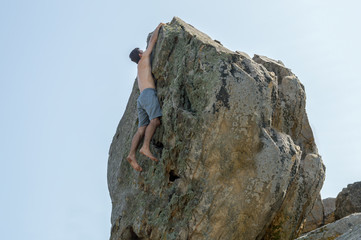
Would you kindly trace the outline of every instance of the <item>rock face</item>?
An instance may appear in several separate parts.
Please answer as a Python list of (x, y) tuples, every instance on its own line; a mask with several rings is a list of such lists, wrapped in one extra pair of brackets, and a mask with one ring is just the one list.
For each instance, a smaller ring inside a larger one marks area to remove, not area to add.
[(138, 163), (144, 168), (142, 173), (135, 172), (126, 160), (132, 138), (137, 129), (136, 99), (140, 94), (135, 83), (125, 112), (119, 124), (109, 151), (108, 172), (108, 184), (112, 202), (111, 239), (251, 239), (294, 239), (301, 224), (315, 202), (324, 181), (324, 166), (317, 150), (305, 110), (305, 89), (295, 75), (279, 61), (256, 55), (253, 59), (243, 53), (230, 51), (198, 30), (178, 18), (174, 18), (171, 23), (164, 26), (160, 33), (152, 58), (152, 71), (157, 83), (157, 90), (163, 112), (162, 124), (153, 138), (151, 149), (161, 160), (157, 164), (137, 154)]
[(313, 208), (306, 218), (306, 219), (302, 226), (301, 233), (306, 233), (318, 228), (324, 225), (335, 221), (334, 213), (335, 211), (335, 204), (336, 198), (329, 198), (322, 200), (321, 201), (321, 196), (319, 196), (316, 201)]
[(336, 238), (338, 240), (360, 240), (361, 238), (361, 224), (358, 225), (353, 227), (347, 231), (347, 232)]
[(334, 215), (336, 207), (335, 205), (336, 199), (337, 198), (327, 198), (323, 200), (324, 212), (324, 220), (325, 224), (327, 224), (335, 221), (335, 217)]
[(326, 225), (311, 232), (310, 232), (303, 236), (296, 240), (324, 240), (335, 239), (340, 240), (361, 239), (361, 213), (355, 213), (337, 221)]
[(353, 213), (360, 212), (361, 212), (361, 182), (356, 182), (352, 184), (350, 184), (339, 193), (336, 199), (336, 200), (335, 220), (340, 219)]
[(323, 202), (320, 195), (318, 196), (313, 208), (306, 218), (306, 219), (303, 225), (302, 232), (303, 233), (305, 233), (313, 230), (318, 228), (319, 227), (324, 225), (324, 207)]

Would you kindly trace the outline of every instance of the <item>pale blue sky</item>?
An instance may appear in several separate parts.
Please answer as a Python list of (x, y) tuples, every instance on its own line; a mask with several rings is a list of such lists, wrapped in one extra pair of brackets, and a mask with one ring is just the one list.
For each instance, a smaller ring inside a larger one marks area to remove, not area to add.
[(109, 238), (111, 205), (106, 182), (106, 173), (108, 150), (119, 121), (123, 114), (136, 73), (136, 67), (128, 58), (129, 52), (135, 47), (145, 48), (147, 35), (161, 22), (168, 22), (176, 15), (220, 42), (229, 49), (243, 51), (251, 55), (258, 54), (281, 60), (296, 74), (305, 86), (307, 97), (307, 111), (320, 153), (327, 168), (326, 179), (321, 193), (323, 198), (336, 196), (347, 184), (360, 181), (361, 85), (358, 72), (361, 67), (360, 0), (335, 1), (329, 0), (271, 1), (267, 0), (243, 1), (123, 1), (36, 0), (32, 1), (2, 0), (0, 4), (0, 156), (1, 166), (0, 231), (3, 239), (66, 240), (96, 240)]

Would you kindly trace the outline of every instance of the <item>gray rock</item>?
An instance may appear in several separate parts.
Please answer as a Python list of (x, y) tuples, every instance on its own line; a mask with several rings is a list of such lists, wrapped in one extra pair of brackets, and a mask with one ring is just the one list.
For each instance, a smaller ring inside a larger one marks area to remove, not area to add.
[(320, 227), (324, 225), (335, 221), (334, 213), (335, 209), (335, 204), (336, 198), (329, 198), (322, 200), (321, 201), (321, 196), (319, 196), (316, 201), (313, 208), (310, 213), (309, 213), (302, 226), (302, 229), (300, 229), (300, 233), (303, 234), (311, 231)]
[(336, 203), (335, 218), (336, 220), (344, 217), (350, 214), (358, 212), (361, 212), (361, 182), (356, 182), (352, 184), (350, 184), (339, 193), (336, 199)]
[(300, 234), (303, 234), (309, 232), (318, 228), (324, 225), (334, 222), (335, 220), (334, 214), (335, 210), (335, 204), (336, 198), (329, 198), (322, 200), (321, 201), (321, 196), (319, 196), (316, 201), (313, 208), (307, 217), (302, 225), (302, 227), (300, 230)]
[(335, 211), (336, 207), (336, 198), (330, 198), (332, 197), (324, 199), (323, 198), (324, 211), (325, 216), (329, 215), (330, 214)]
[(334, 215), (336, 207), (335, 202), (336, 204), (336, 198), (327, 198), (323, 200), (324, 210), (324, 218), (325, 224), (327, 224), (335, 221), (335, 217)]
[(351, 237), (354, 239), (361, 239), (360, 231), (361, 219), (361, 213), (355, 213), (339, 220), (335, 222), (328, 224), (322, 227), (310, 232), (299, 238), (296, 240), (320, 240), (339, 239), (350, 240), (346, 237)]
[(361, 224), (360, 224), (356, 226), (355, 226), (347, 232), (336, 238), (336, 240), (360, 240), (361, 238)]
[(256, 55), (252, 60), (245, 54), (230, 51), (190, 25), (175, 17), (171, 23), (162, 28), (152, 58), (152, 72), (157, 82), (157, 90), (163, 112), (162, 124), (153, 138), (151, 150), (161, 161), (157, 164), (137, 154), (137, 158), (144, 171), (140, 173), (134, 171), (126, 160), (132, 137), (137, 129), (136, 99), (139, 93), (135, 84), (125, 112), (119, 124), (109, 151), (108, 170), (108, 184), (112, 202), (111, 239), (230, 239), (293, 239), (305, 217), (310, 211), (318, 195), (324, 180), (325, 169), (317, 150), (305, 110), (305, 94), (304, 87), (293, 73), (278, 61)]
[(311, 211), (308, 215), (303, 224), (302, 229), (302, 233), (310, 232), (311, 231), (320, 227), (324, 225), (324, 207), (322, 199), (321, 201), (321, 196), (319, 195)]

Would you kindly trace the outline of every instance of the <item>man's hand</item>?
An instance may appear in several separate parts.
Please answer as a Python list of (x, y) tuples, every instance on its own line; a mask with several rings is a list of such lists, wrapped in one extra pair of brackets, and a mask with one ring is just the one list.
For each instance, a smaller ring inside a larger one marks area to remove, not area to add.
[(158, 30), (159, 31), (161, 27), (167, 25), (164, 23), (160, 23), (155, 30), (156, 32)]
[(167, 24), (161, 23), (160, 23), (154, 31), (150, 39), (150, 41), (148, 47), (144, 53), (143, 52), (143, 57), (145, 57), (150, 56), (150, 55), (157, 40), (160, 28), (165, 25)]

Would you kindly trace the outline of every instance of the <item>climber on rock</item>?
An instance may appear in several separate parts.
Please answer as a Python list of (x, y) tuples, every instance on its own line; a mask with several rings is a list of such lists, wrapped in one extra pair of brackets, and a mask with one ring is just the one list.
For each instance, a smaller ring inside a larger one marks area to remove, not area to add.
[(137, 132), (135, 134), (132, 140), (131, 147), (127, 160), (136, 171), (142, 171), (142, 169), (137, 162), (136, 157), (136, 151), (140, 142), (144, 138), (144, 143), (139, 152), (157, 163), (158, 159), (150, 152), (150, 141), (160, 123), (160, 117), (162, 116), (162, 112), (159, 103), (155, 86), (155, 82), (152, 76), (150, 58), (152, 51), (157, 40), (160, 28), (166, 24), (160, 23), (154, 31), (151, 37), (147, 48), (144, 52), (138, 48), (135, 48), (129, 55), (130, 59), (137, 64), (137, 78), (140, 95), (137, 100), (137, 106), (139, 123)]

